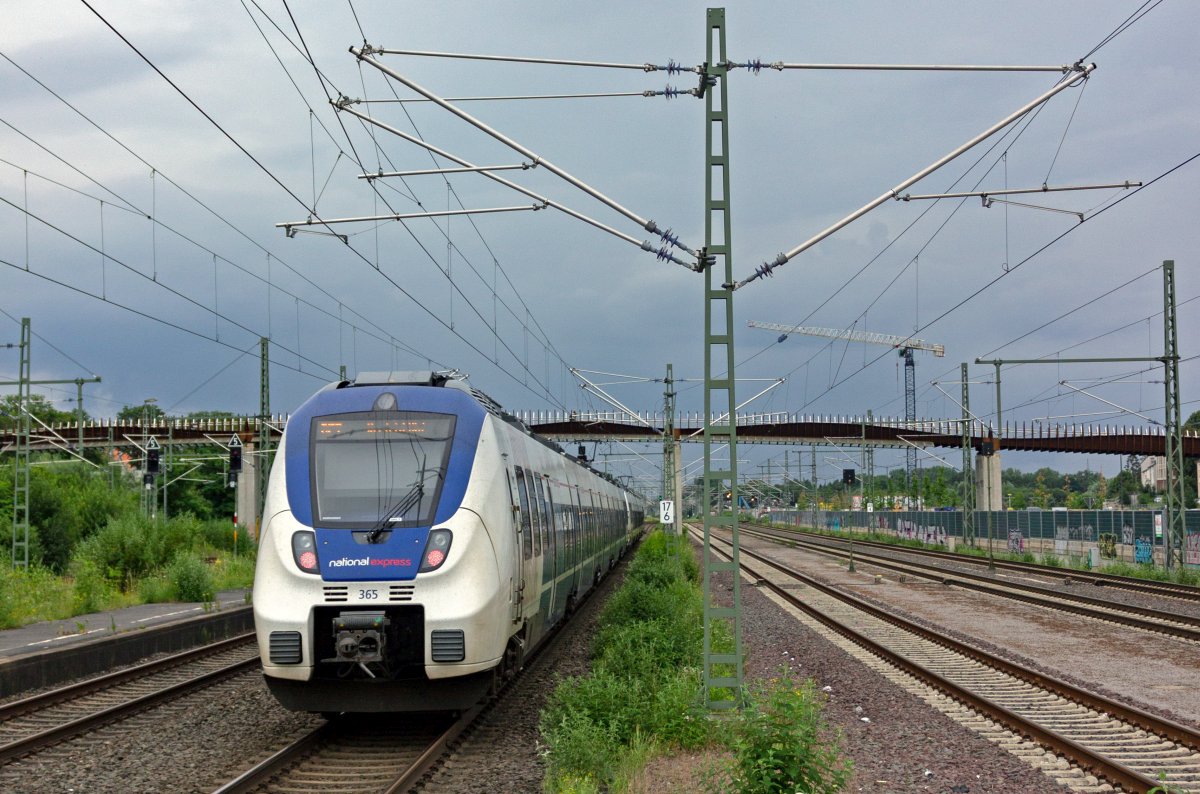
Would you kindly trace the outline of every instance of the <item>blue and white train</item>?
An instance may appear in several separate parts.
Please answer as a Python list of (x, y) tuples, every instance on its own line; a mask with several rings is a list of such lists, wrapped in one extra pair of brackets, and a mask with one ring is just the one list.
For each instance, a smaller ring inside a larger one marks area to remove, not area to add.
[(253, 594), (254, 617), (265, 679), (273, 695), (288, 709), (324, 713), (464, 709), (500, 679), (509, 676), (628, 548), (642, 525), (645, 501), (533, 434), (459, 376), (428, 372), (363, 374), (355, 381), (330, 384), (304, 403), (289, 420), (269, 478)]

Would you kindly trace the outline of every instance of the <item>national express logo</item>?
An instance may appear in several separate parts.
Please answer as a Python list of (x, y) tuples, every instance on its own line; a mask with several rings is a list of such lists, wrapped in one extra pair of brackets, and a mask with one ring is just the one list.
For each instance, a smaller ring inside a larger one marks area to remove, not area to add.
[(360, 558), (354, 558), (342, 557), (344, 558), (330, 560), (327, 567), (411, 567), (413, 563), (410, 558), (372, 558), (368, 557)]

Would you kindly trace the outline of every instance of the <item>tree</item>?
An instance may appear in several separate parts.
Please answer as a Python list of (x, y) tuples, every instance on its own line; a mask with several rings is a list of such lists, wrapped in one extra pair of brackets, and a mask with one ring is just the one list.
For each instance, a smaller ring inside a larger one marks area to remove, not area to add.
[(1123, 505), (1130, 505), (1130, 495), (1137, 495), (1142, 490), (1138, 476), (1126, 468), (1120, 472), (1107, 483), (1107, 490), (1108, 496)]
[[(51, 402), (41, 395), (30, 395), (25, 405), (29, 413), (33, 416), (48, 424), (75, 421), (77, 417), (73, 411), (62, 411), (55, 408)], [(18, 407), (18, 395), (12, 394), (0, 398), (0, 428), (14, 428), (18, 426), (20, 411)], [(84, 415), (87, 418), (86, 411)]]
[(235, 416), (232, 412), (216, 410), (203, 410), (190, 412), (186, 416), (187, 419), (195, 419), (197, 420), (206, 419), (232, 418)]
[(1036, 473), (1035, 478), (1036, 484), (1033, 497), (1034, 505), (1045, 509), (1050, 507), (1050, 493), (1046, 485), (1046, 469), (1041, 469)]
[(165, 416), (165, 412), (155, 404), (151, 403), (146, 403), (142, 405), (125, 406), (117, 413), (117, 419), (125, 422), (138, 423), (142, 422), (144, 417), (147, 420), (155, 420)]

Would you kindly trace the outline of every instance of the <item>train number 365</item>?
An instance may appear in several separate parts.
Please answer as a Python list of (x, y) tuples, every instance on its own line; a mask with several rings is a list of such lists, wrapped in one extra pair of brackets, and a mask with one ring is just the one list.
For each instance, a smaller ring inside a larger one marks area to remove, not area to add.
[(379, 598), (379, 591), (375, 589), (362, 589), (358, 591), (359, 600), (375, 600)]

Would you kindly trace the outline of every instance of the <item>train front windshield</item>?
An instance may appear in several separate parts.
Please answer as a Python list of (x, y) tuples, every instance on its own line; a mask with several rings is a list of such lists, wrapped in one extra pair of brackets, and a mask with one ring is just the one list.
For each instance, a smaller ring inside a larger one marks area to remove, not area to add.
[(394, 528), (432, 525), (444, 481), (457, 417), (448, 414), (396, 411), (373, 411), (318, 417), (313, 420), (311, 462), (314, 513), (319, 524), (326, 527), (367, 528)]

